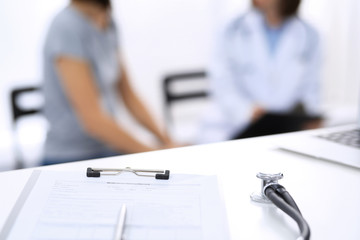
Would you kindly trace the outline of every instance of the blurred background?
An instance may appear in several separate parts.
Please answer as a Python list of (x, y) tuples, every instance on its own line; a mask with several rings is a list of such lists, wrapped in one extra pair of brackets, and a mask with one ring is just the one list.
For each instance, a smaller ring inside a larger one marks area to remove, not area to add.
[[(178, 104), (165, 104), (170, 91), (180, 94), (199, 90), (206, 91), (207, 82), (201, 73), (205, 72), (211, 56), (215, 38), (221, 29), (230, 19), (247, 11), (250, 5), (249, 0), (118, 0), (113, 0), (113, 13), (121, 32), (121, 44), (130, 72), (133, 85), (137, 92), (164, 127), (169, 129), (173, 137), (180, 142), (192, 142), (199, 114), (209, 100), (205, 98)], [(11, 102), (11, 93), (16, 89), (41, 85), (42, 69), (42, 47), (47, 29), (53, 16), (67, 4), (68, 0), (34, 0), (30, 1), (20, 0), (5, 1), (0, 0), (0, 27), (1, 31), (0, 48), (0, 171), (9, 170), (15, 167), (14, 160), (20, 152), (21, 157), (25, 162), (25, 167), (37, 166), (41, 158), (41, 150), (46, 131), (46, 122), (39, 116), (31, 116), (21, 119), (15, 124), (13, 120), (13, 112)], [(322, 108), (326, 117), (326, 127), (356, 122), (358, 114), (360, 79), (360, 2), (356, 0), (315, 0), (303, 0), (301, 8), (301, 16), (318, 29), (323, 43), (324, 60), (322, 84), (323, 91)], [(123, 107), (119, 105), (119, 121), (126, 125), (143, 141), (151, 141), (151, 137), (136, 124)], [(19, 104), (29, 108), (42, 106), (41, 97), (35, 94), (29, 94), (17, 100)], [(174, 84), (164, 89), (164, 80), (179, 75), (197, 73), (193, 75), (194, 81), (183, 84)]]

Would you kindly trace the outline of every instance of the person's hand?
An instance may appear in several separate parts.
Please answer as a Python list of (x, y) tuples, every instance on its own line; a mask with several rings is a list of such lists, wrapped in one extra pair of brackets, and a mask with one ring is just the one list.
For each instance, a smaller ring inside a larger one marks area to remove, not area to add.
[(323, 125), (323, 121), (321, 118), (320, 120), (316, 120), (310, 121), (304, 124), (304, 127), (303, 125), (302, 130), (309, 130), (321, 128)]
[(160, 149), (168, 149), (182, 147), (187, 146), (184, 144), (179, 144), (174, 142), (169, 136), (170, 135), (165, 134), (161, 134), (159, 137), (159, 139), (162, 145), (161, 144)]
[(167, 145), (172, 145), (173, 143), (172, 139), (168, 136), (170, 135), (165, 134), (161, 134), (163, 135), (160, 135), (159, 140), (160, 140), (162, 144)]
[(173, 143), (169, 143), (171, 144), (167, 144), (163, 145), (163, 149), (167, 149), (178, 148), (188, 146), (190, 145), (183, 144)]
[(255, 108), (254, 106), (251, 118), (251, 122), (254, 122), (260, 119), (266, 112), (266, 110), (260, 106), (259, 105), (255, 105)]

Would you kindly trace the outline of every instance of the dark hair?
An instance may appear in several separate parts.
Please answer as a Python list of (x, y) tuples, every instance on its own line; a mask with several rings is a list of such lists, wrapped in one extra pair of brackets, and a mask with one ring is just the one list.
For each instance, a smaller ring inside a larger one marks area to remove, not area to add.
[(300, 6), (301, 0), (280, 0), (280, 14), (285, 18), (293, 16), (297, 14), (299, 6)]
[(95, 4), (105, 9), (111, 8), (111, 0), (73, 0), (71, 1), (80, 2), (86, 2), (90, 3)]

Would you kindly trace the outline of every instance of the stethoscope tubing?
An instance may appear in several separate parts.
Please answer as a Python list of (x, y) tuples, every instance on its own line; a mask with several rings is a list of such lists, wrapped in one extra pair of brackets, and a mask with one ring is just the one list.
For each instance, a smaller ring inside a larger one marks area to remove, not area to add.
[(309, 240), (310, 238), (310, 228), (307, 222), (302, 215), (296, 203), (289, 193), (288, 193), (284, 187), (279, 184), (272, 184), (268, 186), (265, 186), (264, 192), (268, 199), (272, 201), (277, 207), (283, 211), (288, 215), (298, 224), (300, 230), (301, 236), (297, 239)]

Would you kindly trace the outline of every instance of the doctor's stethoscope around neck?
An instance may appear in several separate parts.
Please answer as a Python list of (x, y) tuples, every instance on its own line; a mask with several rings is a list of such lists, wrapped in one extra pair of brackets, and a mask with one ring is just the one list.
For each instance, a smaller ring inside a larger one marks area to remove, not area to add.
[(299, 227), (301, 236), (296, 239), (299, 240), (310, 240), (310, 228), (308, 224), (302, 215), (297, 205), (294, 200), (284, 187), (277, 182), (284, 177), (282, 173), (274, 174), (269, 174), (259, 173), (255, 176), (262, 180), (261, 189), (261, 193), (253, 193), (251, 196), (251, 200), (258, 203), (263, 203), (267, 204), (272, 203), (288, 215), (294, 220), (295, 220)]

